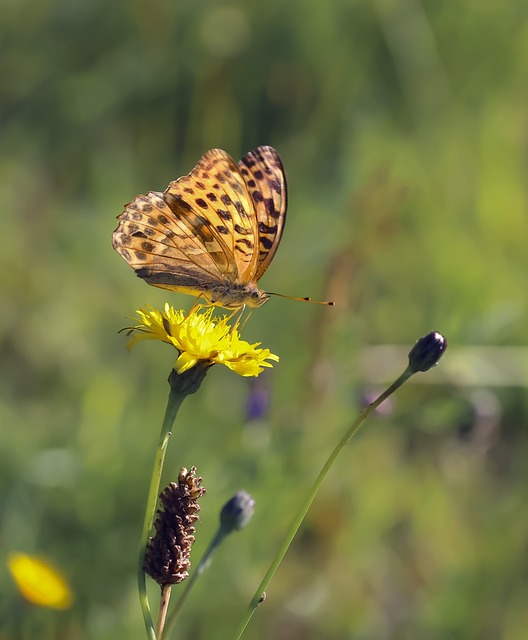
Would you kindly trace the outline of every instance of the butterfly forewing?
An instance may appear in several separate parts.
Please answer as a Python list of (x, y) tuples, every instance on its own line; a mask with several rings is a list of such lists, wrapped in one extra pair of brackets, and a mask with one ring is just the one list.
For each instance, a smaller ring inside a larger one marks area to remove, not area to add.
[(284, 170), (279, 156), (275, 149), (269, 146), (261, 146), (245, 155), (238, 164), (243, 177), (255, 207), (259, 238), (259, 246), (258, 265), (253, 278), (258, 281), (268, 267), (276, 252), (280, 241), (285, 221), (287, 208), (287, 188)]

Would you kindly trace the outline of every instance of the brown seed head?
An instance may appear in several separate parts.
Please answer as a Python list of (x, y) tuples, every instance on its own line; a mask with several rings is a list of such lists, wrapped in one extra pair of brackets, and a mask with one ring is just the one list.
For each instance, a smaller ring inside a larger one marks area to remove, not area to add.
[(176, 584), (183, 581), (189, 575), (191, 547), (195, 539), (195, 529), (194, 524), (199, 518), (198, 514), (200, 507), (197, 500), (205, 493), (205, 489), (201, 487), (202, 478), (195, 475), (196, 468), (192, 466), (189, 471), (185, 468), (181, 468), (177, 483), (171, 482), (160, 495), (161, 507), (158, 509), (154, 525), (156, 532), (154, 536), (150, 538), (147, 544), (143, 569), (150, 576), (162, 587), (168, 584)]

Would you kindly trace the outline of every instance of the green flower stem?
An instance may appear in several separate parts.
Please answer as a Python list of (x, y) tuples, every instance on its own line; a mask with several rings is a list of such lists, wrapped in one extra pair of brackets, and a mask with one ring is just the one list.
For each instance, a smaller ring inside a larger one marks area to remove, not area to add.
[(146, 589), (146, 578), (143, 568), (146, 547), (149, 535), (152, 528), (158, 501), (161, 478), (167, 446), (171, 433), (171, 429), (179, 409), (187, 394), (180, 389), (176, 389), (171, 385), (166, 409), (155, 457), (148, 496), (139, 549), (138, 568), (138, 581), (139, 597), (146, 628), (149, 640), (156, 640), (156, 636), (149, 604)]
[(209, 563), (213, 553), (227, 535), (220, 526), (204, 553), (197, 568), (188, 581), (185, 588), (178, 601), (165, 626), (165, 630), (162, 636), (163, 640), (167, 640), (174, 628), (178, 617), (194, 586), (197, 580), (205, 570)]
[(415, 372), (409, 366), (398, 379), (389, 387), (373, 402), (363, 409), (331, 453), (321, 470), (308, 494), (306, 499), (290, 526), (280, 549), (255, 593), (242, 620), (235, 637), (236, 640), (240, 639), (252, 616), (261, 601), (261, 597), (284, 557), (318, 492), (327, 474), (340, 452), (355, 434), (366, 419), (379, 405), (407, 381)]

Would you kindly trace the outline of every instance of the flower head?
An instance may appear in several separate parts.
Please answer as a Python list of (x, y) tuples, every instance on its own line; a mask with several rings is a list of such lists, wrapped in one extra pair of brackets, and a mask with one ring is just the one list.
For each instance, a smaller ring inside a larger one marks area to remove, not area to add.
[(137, 310), (140, 321), (139, 325), (129, 328), (129, 335), (133, 334), (128, 344), (129, 349), (142, 340), (160, 340), (175, 347), (180, 352), (173, 369), (180, 375), (195, 366), (199, 362), (216, 363), (223, 364), (242, 376), (258, 376), (265, 367), (272, 367), (271, 361), (276, 361), (280, 359), (267, 349), (259, 348), (261, 343), (249, 343), (241, 339), (238, 330), (238, 325), (229, 326), (227, 317), (213, 318), (213, 308), (209, 308), (203, 313), (201, 305), (186, 315), (182, 310), (176, 310), (166, 302), (163, 312), (148, 306)]
[(60, 610), (70, 608), (73, 602), (73, 594), (66, 580), (60, 572), (52, 566), (44, 559), (18, 552), (9, 554), (7, 562), (9, 570), (20, 592), (25, 599), (32, 604)]

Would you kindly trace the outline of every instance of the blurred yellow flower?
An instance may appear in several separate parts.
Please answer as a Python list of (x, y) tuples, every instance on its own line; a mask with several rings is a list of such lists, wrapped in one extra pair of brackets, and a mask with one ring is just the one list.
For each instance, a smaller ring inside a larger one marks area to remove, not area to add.
[(141, 308), (137, 311), (140, 321), (139, 325), (129, 328), (129, 334), (134, 334), (127, 345), (129, 349), (142, 340), (160, 340), (173, 346), (179, 351), (179, 356), (174, 366), (175, 371), (180, 374), (190, 369), (200, 361), (223, 364), (242, 376), (258, 376), (264, 368), (274, 366), (268, 361), (279, 361), (279, 357), (271, 353), (268, 349), (258, 348), (261, 343), (251, 344), (241, 339), (238, 330), (238, 324), (232, 327), (228, 324), (228, 317), (213, 318), (213, 308), (208, 308), (203, 314), (201, 305), (187, 315), (181, 310), (177, 311), (166, 302), (163, 312), (150, 307)]
[(70, 608), (73, 602), (73, 594), (64, 576), (44, 559), (18, 552), (14, 552), (8, 555), (7, 561), (8, 567), (13, 579), (22, 595), (29, 602), (36, 605), (62, 610)]

